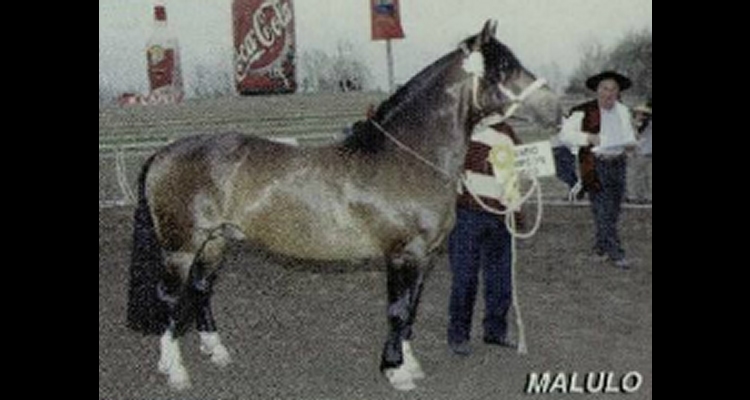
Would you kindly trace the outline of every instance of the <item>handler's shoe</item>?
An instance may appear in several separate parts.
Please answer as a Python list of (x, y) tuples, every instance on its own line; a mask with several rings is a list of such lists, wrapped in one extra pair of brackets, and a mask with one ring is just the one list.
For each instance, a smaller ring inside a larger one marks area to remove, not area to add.
[(466, 342), (455, 343), (449, 342), (449, 346), (452, 352), (457, 355), (462, 356), (469, 356), (471, 353), (471, 347), (468, 341), (464, 341)]
[(616, 267), (620, 269), (627, 270), (631, 269), (632, 265), (632, 262), (625, 258), (621, 258), (623, 259), (615, 260), (613, 262), (615, 266)]
[(495, 337), (485, 336), (483, 340), (485, 344), (496, 345), (501, 347), (512, 348), (516, 348), (517, 344), (513, 341), (507, 338), (499, 338)]

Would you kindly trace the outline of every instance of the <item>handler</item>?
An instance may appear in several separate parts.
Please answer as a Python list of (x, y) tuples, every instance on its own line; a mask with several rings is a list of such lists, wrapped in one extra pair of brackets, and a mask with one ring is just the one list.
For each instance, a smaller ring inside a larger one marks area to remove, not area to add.
[(518, 141), (512, 128), (504, 122), (477, 130), (472, 137), (465, 160), (465, 184), (471, 188), (462, 187), (457, 203), (457, 218), (455, 226), (449, 237), (449, 258), (452, 275), (452, 286), (449, 309), (450, 320), (447, 334), (449, 347), (456, 354), (465, 356), (471, 353), (470, 340), (472, 318), (478, 290), (479, 271), (483, 271), (485, 308), (484, 329), (484, 343), (507, 347), (516, 347), (507, 337), (507, 315), (512, 303), (512, 246), (511, 237), (503, 218), (487, 211), (474, 199), (475, 195), (487, 206), (497, 210), (504, 210), (503, 200), (504, 196), (503, 189), (496, 179), (490, 159), (490, 153), (499, 146), (510, 150)]
[(596, 237), (593, 251), (596, 257), (609, 260), (617, 267), (625, 269), (630, 268), (631, 262), (625, 258), (625, 254), (618, 231), (618, 226), (622, 203), (626, 192), (626, 177), (627, 163), (626, 150), (634, 149), (637, 143), (629, 108), (620, 102), (620, 93), (631, 87), (632, 83), (630, 79), (614, 71), (605, 71), (587, 79), (585, 86), (596, 93), (596, 99), (574, 107), (564, 123), (560, 138), (566, 145), (580, 147), (579, 156), (580, 174), (584, 189), (589, 193), (595, 223)]

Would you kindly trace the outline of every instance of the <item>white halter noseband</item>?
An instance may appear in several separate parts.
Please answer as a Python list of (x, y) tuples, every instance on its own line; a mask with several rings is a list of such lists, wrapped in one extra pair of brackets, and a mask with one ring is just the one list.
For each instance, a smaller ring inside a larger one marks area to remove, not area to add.
[[(490, 117), (498, 123), (506, 120), (512, 117), (518, 109), (527, 99), (532, 94), (548, 83), (544, 78), (537, 78), (534, 82), (517, 95), (501, 83), (496, 84), (498, 88), (503, 95), (510, 100), (511, 105), (501, 116), (493, 113)], [(477, 51), (470, 51), (467, 47), (462, 47), (466, 56), (463, 67), (465, 71), (472, 75), (473, 82), (472, 93), (472, 99), (474, 107), (481, 112), (483, 109), (479, 101), (479, 80), (485, 76), (483, 55)]]

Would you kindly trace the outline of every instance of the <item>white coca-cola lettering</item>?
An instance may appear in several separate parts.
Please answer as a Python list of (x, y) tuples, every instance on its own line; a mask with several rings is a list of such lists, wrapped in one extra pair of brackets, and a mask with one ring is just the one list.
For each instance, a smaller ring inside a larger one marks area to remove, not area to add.
[[(260, 60), (279, 45), (277, 41), (284, 40), (285, 31), (294, 18), (289, 3), (278, 0), (265, 0), (255, 11), (251, 18), (252, 27), (247, 33), (237, 49), (236, 71), (238, 80), (241, 81), (249, 72), (253, 64)], [(266, 17), (268, 13), (272, 14), (270, 18)], [(267, 63), (273, 62), (271, 58)], [(267, 65), (255, 66), (262, 67)]]

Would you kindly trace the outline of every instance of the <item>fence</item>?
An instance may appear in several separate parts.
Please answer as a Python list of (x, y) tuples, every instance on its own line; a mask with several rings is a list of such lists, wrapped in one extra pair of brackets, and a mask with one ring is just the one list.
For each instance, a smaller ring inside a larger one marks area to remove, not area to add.
[(308, 94), (258, 97), (230, 97), (217, 99), (193, 100), (174, 105), (119, 107), (115, 105), (99, 107), (99, 208), (127, 205), (134, 201), (134, 187), (140, 167), (144, 160), (158, 148), (179, 138), (199, 133), (215, 133), (233, 131), (256, 135), (278, 140), (294, 141), (304, 145), (314, 145), (333, 141), (341, 136), (344, 128), (364, 117), (368, 105), (380, 103), (386, 96), (381, 93)]
[[(200, 133), (215, 133), (233, 131), (256, 135), (273, 139), (294, 141), (302, 145), (316, 145), (330, 142), (341, 137), (344, 129), (364, 117), (369, 104), (377, 104), (387, 97), (384, 93), (347, 92), (285, 95), (254, 97), (229, 97), (214, 99), (188, 100), (180, 104), (172, 105), (119, 107), (115, 105), (99, 106), (99, 207), (106, 208), (133, 204), (135, 196), (134, 189), (140, 167), (147, 157), (160, 147), (179, 138)], [(522, 120), (515, 120), (512, 124), (525, 143), (545, 139), (551, 132), (542, 132)], [(562, 197), (564, 189), (560, 183), (551, 178), (548, 183), (557, 197)], [(583, 99), (565, 97), (563, 102), (566, 109)]]

